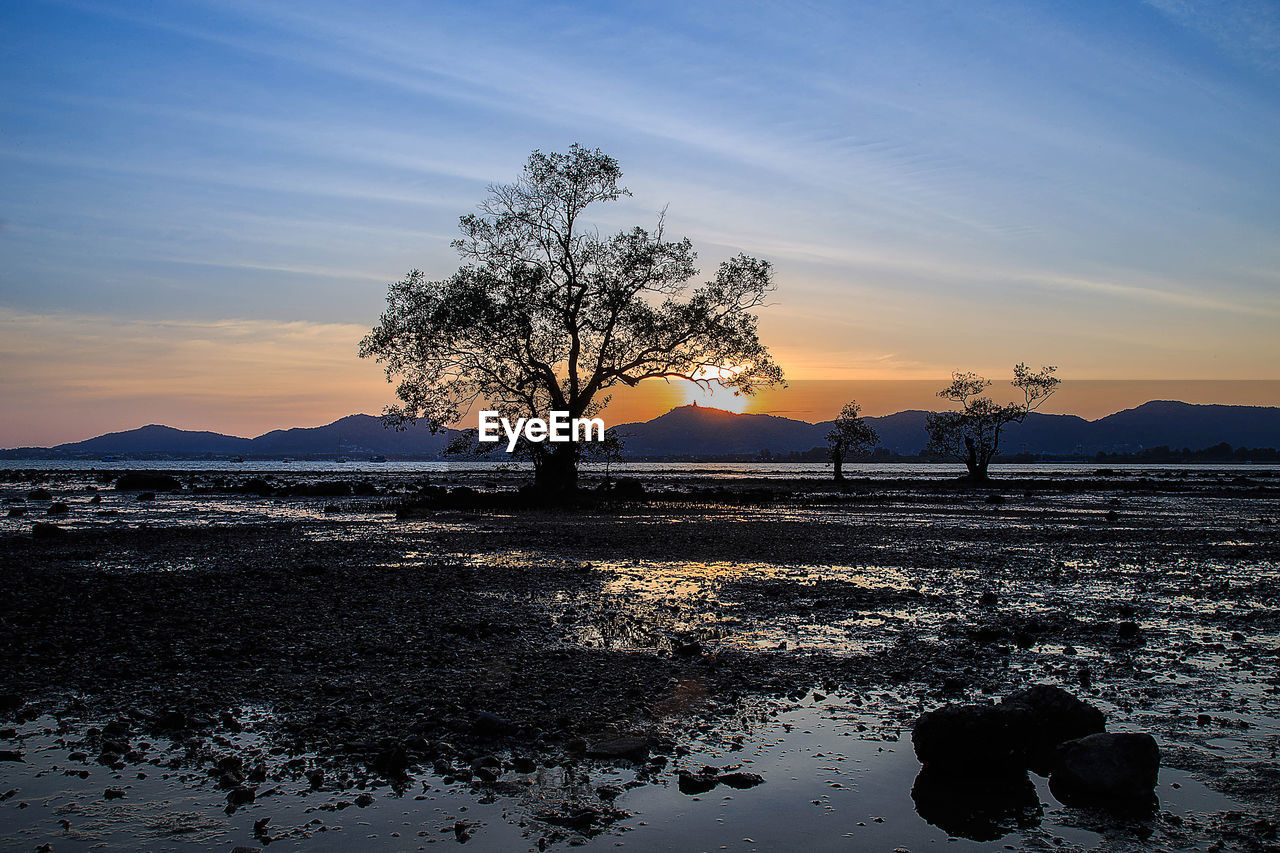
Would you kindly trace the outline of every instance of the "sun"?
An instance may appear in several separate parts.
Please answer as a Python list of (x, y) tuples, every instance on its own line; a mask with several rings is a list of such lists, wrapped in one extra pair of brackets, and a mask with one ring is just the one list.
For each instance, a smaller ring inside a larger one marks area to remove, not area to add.
[(720, 380), (731, 378), (734, 369), (727, 367), (718, 368), (700, 368), (694, 375), (699, 379), (709, 380), (709, 388), (705, 388), (694, 381), (683, 380), (684, 405), (694, 405), (719, 409), (735, 413), (743, 413), (751, 402), (747, 396), (724, 386)]

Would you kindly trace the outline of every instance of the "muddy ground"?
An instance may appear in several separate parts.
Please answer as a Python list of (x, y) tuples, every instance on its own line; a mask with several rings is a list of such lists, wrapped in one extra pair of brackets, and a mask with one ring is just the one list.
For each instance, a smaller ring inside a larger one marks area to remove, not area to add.
[[(92, 473), (6, 472), (0, 487), (9, 507), (25, 508), (0, 540), (0, 660), (0, 748), (21, 757), (26, 737), (56, 735), (71, 762), (126, 770), (152, 766), (211, 780), (231, 810), (280, 791), (312, 788), (348, 802), (359, 792), (412, 785), (424, 777), (524, 803), (518, 817), (531, 844), (581, 843), (628, 818), (617, 790), (563, 784), (530, 798), (543, 768), (623, 767), (629, 784), (672, 784), (689, 737), (739, 739), (745, 720), (833, 693), (864, 714), (867, 736), (906, 741), (918, 713), (947, 701), (986, 701), (1033, 682), (1060, 684), (1106, 710), (1111, 727), (1154, 733), (1167, 766), (1188, 772), (1243, 807), (1189, 818), (1162, 811), (1140, 819), (1068, 814), (1109, 849), (1273, 849), (1280, 808), (1280, 477), (1203, 469), (1190, 472), (1105, 472), (1077, 478), (1027, 479), (979, 489), (945, 481), (858, 481), (841, 490), (821, 481), (709, 483), (687, 478), (648, 483), (645, 499), (608, 501), (572, 511), (478, 507), (469, 492), (452, 504), (409, 475), (388, 476), (348, 490), (338, 479), (292, 474), (257, 483), (219, 473), (180, 475), (180, 489), (143, 501)], [(262, 828), (255, 843), (311, 837), (319, 825)], [(457, 482), (490, 494), (515, 485), (486, 473)], [(459, 818), (453, 833), (462, 842), (475, 830)], [(260, 736), (249, 747), (236, 737), (247, 729)], [(35, 522), (60, 526), (33, 537)]]

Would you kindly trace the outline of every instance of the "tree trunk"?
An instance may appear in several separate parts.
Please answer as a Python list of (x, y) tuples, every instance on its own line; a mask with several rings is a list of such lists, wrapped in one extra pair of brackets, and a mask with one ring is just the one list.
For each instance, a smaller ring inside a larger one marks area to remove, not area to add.
[(971, 438), (965, 437), (966, 452), (965, 462), (968, 472), (968, 479), (982, 481), (989, 479), (987, 471), (989, 463), (989, 457), (980, 459), (977, 449)]
[(845, 479), (842, 469), (844, 459), (842, 454), (833, 454), (832, 461), (833, 461), (834, 477), (835, 480), (841, 482)]
[(555, 495), (570, 494), (576, 491), (578, 486), (578, 449), (574, 443), (555, 444), (546, 454), (541, 464), (535, 467), (535, 485), (541, 490)]

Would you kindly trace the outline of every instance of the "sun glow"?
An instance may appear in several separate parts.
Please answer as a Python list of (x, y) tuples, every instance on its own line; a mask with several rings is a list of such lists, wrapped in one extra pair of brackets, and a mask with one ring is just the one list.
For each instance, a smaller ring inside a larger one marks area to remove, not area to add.
[(682, 381), (684, 394), (683, 405), (693, 404), (741, 414), (748, 408), (750, 397), (725, 386), (722, 381), (732, 378), (734, 370), (731, 366), (719, 368), (702, 368), (694, 374), (697, 379), (707, 381), (707, 386), (691, 381)]

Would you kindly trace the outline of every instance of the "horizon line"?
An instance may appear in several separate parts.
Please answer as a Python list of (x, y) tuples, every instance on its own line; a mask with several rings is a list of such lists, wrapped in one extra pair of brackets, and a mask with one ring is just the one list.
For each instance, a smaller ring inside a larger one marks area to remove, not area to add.
[[(245, 436), (222, 433), (207, 429), (190, 429), (157, 423), (150, 423), (127, 429), (105, 432), (74, 441), (62, 442), (48, 446), (24, 445), (0, 448), (4, 452), (26, 449), (41, 450), (50, 450), (65, 446), (78, 444), (113, 435), (119, 435), (153, 427), (188, 433), (207, 433), (223, 437), (248, 441), (252, 441), (275, 432), (283, 432), (297, 429), (308, 430), (332, 426), (340, 421), (355, 417), (366, 417), (381, 419), (381, 415), (358, 412), (342, 416), (331, 421), (311, 426), (294, 426), (274, 428), (254, 436)], [(695, 401), (673, 407), (667, 411), (643, 421), (629, 421), (606, 427), (606, 429), (649, 423), (681, 409), (694, 408), (736, 417), (764, 416), (803, 423), (815, 426), (832, 420), (809, 421), (795, 417), (787, 417), (769, 412), (735, 412), (717, 407), (699, 404)], [(1271, 406), (1227, 403), (1192, 403), (1179, 400), (1151, 399), (1135, 406), (1117, 410), (1093, 419), (1070, 413), (1030, 412), (1047, 417), (1075, 417), (1090, 423), (1095, 423), (1117, 414), (1138, 409), (1152, 404), (1171, 403), (1199, 408), (1213, 406), (1236, 408), (1280, 409), (1280, 406)], [(913, 412), (928, 412), (932, 410), (909, 408), (882, 415), (868, 415), (863, 418), (879, 420)], [(461, 429), (454, 425), (446, 425), (440, 432)]]

